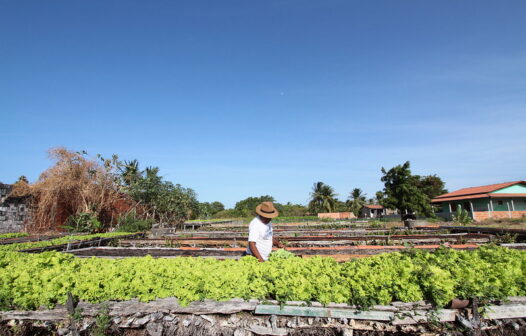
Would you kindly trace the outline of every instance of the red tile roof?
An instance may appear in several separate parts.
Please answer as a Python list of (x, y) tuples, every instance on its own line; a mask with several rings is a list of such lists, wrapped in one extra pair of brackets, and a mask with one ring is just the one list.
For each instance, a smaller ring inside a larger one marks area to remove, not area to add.
[(381, 205), (375, 205), (367, 204), (369, 205), (364, 205), (364, 207), (372, 209), (381, 209), (385, 208)]
[(485, 193), (482, 194), (470, 195), (461, 196), (445, 197), (444, 197), (436, 198), (432, 200), (432, 203), (437, 203), (447, 201), (462, 200), (469, 199), (484, 198), (489, 197), (489, 194)]
[[(517, 184), (526, 184), (526, 181), (515, 181), (513, 182), (509, 182), (489, 185), (476, 187), (465, 188), (461, 189), (448, 193), (438, 196), (431, 201), (434, 203), (452, 200), (469, 199), (474, 198), (478, 198), (489, 197), (489, 193)], [(494, 195), (490, 195), (493, 197)]]

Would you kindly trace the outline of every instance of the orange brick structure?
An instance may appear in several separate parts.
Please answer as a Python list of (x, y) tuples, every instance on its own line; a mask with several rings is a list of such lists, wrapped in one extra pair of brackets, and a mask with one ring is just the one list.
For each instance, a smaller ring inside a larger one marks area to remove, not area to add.
[(526, 217), (526, 211), (494, 211), (490, 213), (491, 212), (485, 211), (475, 211), (474, 213), (476, 221), (483, 221), (489, 219), (500, 219), (519, 218)]
[(334, 213), (318, 213), (318, 218), (325, 219), (323, 218), (332, 219), (347, 219), (356, 218), (356, 216), (351, 212), (338, 212)]
[(462, 189), (436, 197), (431, 202), (440, 207), (440, 211), (436, 215), (449, 219), (457, 212), (459, 208), (468, 211), (475, 221), (481, 221), (489, 219), (501, 219), (520, 218), (526, 215), (526, 181), (515, 181), (484, 186), (467, 188)]

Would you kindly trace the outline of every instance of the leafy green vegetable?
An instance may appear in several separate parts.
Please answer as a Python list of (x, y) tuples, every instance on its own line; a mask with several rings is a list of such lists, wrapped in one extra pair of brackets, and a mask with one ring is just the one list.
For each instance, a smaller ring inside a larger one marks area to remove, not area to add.
[(441, 307), (454, 298), (470, 298), (477, 295), (480, 299), (499, 299), (509, 296), (526, 295), (526, 252), (490, 245), (471, 251), (460, 251), (442, 248), (433, 253), (413, 249), (406, 253), (391, 253), (340, 263), (331, 258), (321, 257), (305, 258), (271, 258), (270, 262), (260, 263), (253, 257), (248, 256), (236, 261), (181, 257), (175, 258), (153, 258), (149, 256), (140, 258), (112, 259), (91, 258), (83, 259), (56, 252), (33, 254), (0, 251), (0, 309), (35, 309), (41, 306), (52, 307), (66, 302), (68, 291), (85, 301), (96, 302), (137, 298), (144, 301), (173, 296), (177, 297), (183, 305), (202, 299), (227, 300), (233, 298), (291, 300), (318, 301), (324, 304), (331, 302), (349, 303), (366, 307), (376, 304), (387, 304), (396, 300), (408, 302), (425, 299)]
[(296, 256), (292, 253), (283, 249), (278, 249), (270, 254), (269, 259), (269, 260), (282, 259), (286, 259), (295, 257)]
[(74, 235), (57, 238), (50, 240), (34, 242), (16, 243), (12, 244), (0, 245), (0, 251), (16, 251), (26, 249), (44, 247), (48, 246), (64, 244), (77, 241), (88, 240), (96, 238), (109, 238), (132, 234), (125, 232), (109, 232), (111, 233), (106, 233), (83, 235)]
[(0, 239), (16, 238), (28, 236), (28, 234), (26, 233), (6, 233), (4, 234), (0, 234)]

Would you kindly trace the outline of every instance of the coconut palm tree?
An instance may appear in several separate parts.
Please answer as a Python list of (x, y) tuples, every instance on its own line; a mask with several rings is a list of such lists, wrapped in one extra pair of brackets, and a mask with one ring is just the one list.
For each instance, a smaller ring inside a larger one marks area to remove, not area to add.
[(350, 194), (347, 202), (351, 210), (357, 218), (359, 216), (361, 208), (366, 204), (366, 194), (362, 192), (363, 191), (359, 188), (354, 188)]
[(311, 194), (311, 199), (309, 203), (309, 210), (314, 213), (325, 212), (330, 212), (334, 211), (335, 206), (336, 202), (336, 198), (337, 194), (335, 194), (334, 190), (331, 186), (327, 185), (322, 182), (316, 182), (313, 186)]
[(141, 177), (142, 173), (139, 168), (139, 164), (138, 160), (134, 159), (135, 160), (128, 161), (124, 161), (124, 164), (122, 168), (120, 168), (122, 178), (125, 184), (125, 185), (129, 186), (134, 182), (138, 180)]

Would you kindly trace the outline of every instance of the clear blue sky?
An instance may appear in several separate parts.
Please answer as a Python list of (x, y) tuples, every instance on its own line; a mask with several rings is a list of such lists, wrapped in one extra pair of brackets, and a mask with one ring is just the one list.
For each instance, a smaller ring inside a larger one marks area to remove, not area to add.
[(410, 160), (414, 174), (439, 174), (449, 189), (526, 179), (526, 1), (349, 1), (268, 0), (212, 1), (71, 1), (0, 1), (0, 182), (11, 183), (24, 174), (33, 182), (51, 164), (45, 151), (55, 146), (139, 160), (140, 164), (159, 166), (164, 178), (196, 190), (200, 201), (221, 201), (230, 207), (244, 197), (271, 194), (280, 202), (306, 203), (313, 183), (320, 180), (334, 187), (340, 198), (345, 200), (353, 187), (360, 187), (371, 197), (382, 188), (380, 170)]

